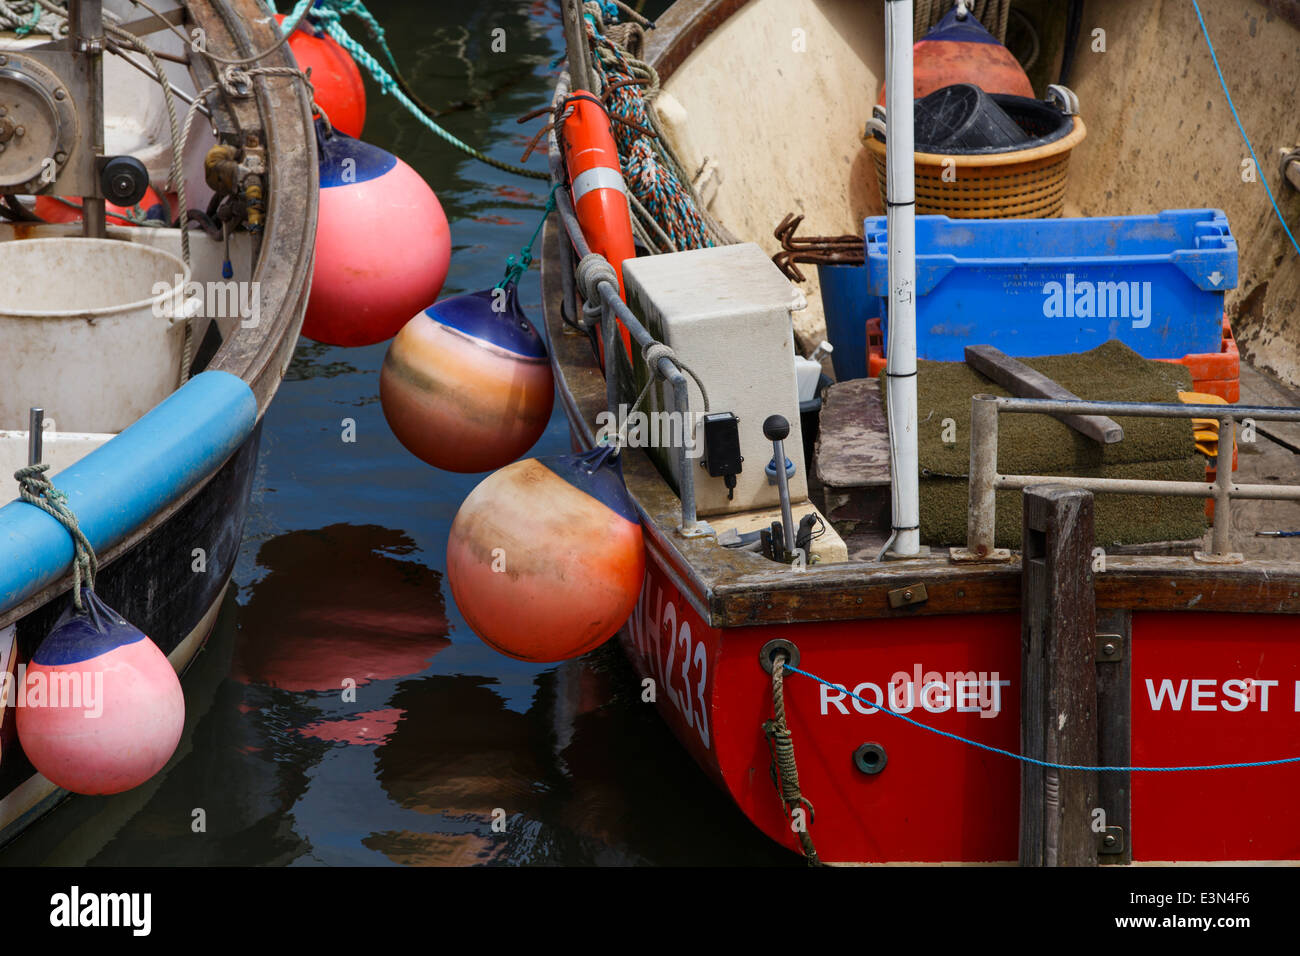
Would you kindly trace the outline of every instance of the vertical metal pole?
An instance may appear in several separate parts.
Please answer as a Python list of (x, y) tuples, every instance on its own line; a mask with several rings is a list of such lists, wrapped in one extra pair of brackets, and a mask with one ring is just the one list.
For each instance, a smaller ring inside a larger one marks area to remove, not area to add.
[(787, 554), (793, 555), (795, 550), (795, 538), (787, 474), (785, 464), (784, 439), (775, 439), (773, 443), (777, 482), (781, 511), (782, 511), (784, 544)]
[[(615, 417), (616, 427), (621, 429), (623, 422), (620, 413), (620, 391), (618, 377), (618, 358), (622, 348), (618, 333), (618, 320), (614, 311), (602, 294), (600, 304), (600, 333), (604, 346), (604, 357), (607, 405), (610, 412)], [(655, 373), (653, 369), (648, 369), (648, 374), (653, 378)], [(607, 284), (601, 283), (602, 288)]]
[(996, 507), (995, 488), (998, 436), (998, 410), (995, 397), (987, 395), (975, 395), (972, 399), (969, 482), (968, 535), (967, 549), (980, 557), (990, 554), (994, 548)]
[[(89, 103), (91, 113), (85, 134), (87, 139), (85, 145), (98, 160), (104, 156), (104, 98), (102, 58), (104, 43), (102, 0), (71, 0), (68, 6), (69, 18), (69, 35), (73, 49), (87, 57), (89, 68)], [(104, 198), (97, 196), (83, 196), (82, 215), (84, 236), (92, 238), (106, 238), (106, 204)]]
[[(689, 384), (683, 374), (674, 368), (674, 374), (670, 380), (674, 391), (674, 403), (678, 413), (683, 419), (682, 441), (678, 453), (680, 481), (679, 486), (683, 532), (690, 533), (695, 531), (698, 523), (696, 507), (693, 466), (695, 461), (689, 456), (686, 435), (687, 429), (693, 428), (693, 416), (689, 414), (690, 403), (689, 394)], [(665, 358), (660, 361), (661, 368), (669, 360)]]
[(885, 0), (886, 15), (887, 217), (889, 302), (889, 337), (887, 361), (888, 415), (891, 446), (893, 552), (900, 556), (914, 556), (920, 552), (915, 319), (915, 221), (913, 103), (913, 0)]
[(1216, 459), (1215, 510), (1212, 532), (1211, 551), (1218, 556), (1230, 552), (1232, 462), (1235, 443), (1235, 420), (1229, 416), (1224, 416), (1220, 421)]
[(30, 407), (29, 412), (29, 436), (28, 465), (35, 465), (41, 463), (43, 452), (43, 428), (44, 412), (42, 407)]

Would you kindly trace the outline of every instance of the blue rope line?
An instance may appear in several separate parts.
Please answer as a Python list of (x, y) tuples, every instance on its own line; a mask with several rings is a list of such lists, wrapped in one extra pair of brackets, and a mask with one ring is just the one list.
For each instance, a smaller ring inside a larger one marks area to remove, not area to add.
[(1230, 94), (1203, 16), (1197, 0), (1192, 0), (1195, 11), (1222, 88), (1238, 129), (1250, 152), (1251, 157), (1277, 218), (1297, 253), (1300, 254), (1300, 246), (1285, 221), (1268, 183), (1267, 176), (1258, 162), (1255, 152), (1237, 111)]
[(1300, 757), (1237, 763), (1162, 767), (1144, 766), (1092, 766), (1055, 763), (1037, 759), (986, 744), (952, 733), (940, 730), (866, 700), (841, 685), (837, 685), (791, 665), (787, 661), (784, 665), (784, 670), (796, 673), (847, 694), (873, 711), (888, 714), (924, 731), (1022, 762), (1050, 769), (1103, 772), (1174, 772), (1219, 770), (1261, 767), (1300, 763)]

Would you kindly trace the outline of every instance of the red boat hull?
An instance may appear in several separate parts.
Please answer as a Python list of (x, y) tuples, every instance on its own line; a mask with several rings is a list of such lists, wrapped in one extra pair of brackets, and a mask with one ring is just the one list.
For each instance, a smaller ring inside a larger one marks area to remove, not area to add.
[[(794, 641), (801, 654), (799, 667), (874, 701), (889, 696), (892, 706), (922, 725), (1020, 753), (1020, 619), (1014, 612), (713, 629), (688, 600), (659, 548), (648, 540), (646, 580), (639, 603), (620, 639), (641, 675), (653, 681), (656, 705), (680, 741), (762, 832), (798, 853), (800, 845), (775, 789), (762, 723), (772, 716), (771, 679), (760, 667), (759, 648), (776, 637)], [(922, 730), (795, 673), (785, 681), (788, 718), (803, 792), (816, 810), (808, 831), (826, 862), (1012, 862), (1018, 858), (1020, 765), (1018, 761)], [(1286, 615), (1186, 613), (1134, 613), (1132, 620), (1132, 763), (1139, 766), (1220, 764), (1300, 756), (1300, 622)], [(1131, 845), (1134, 861), (1300, 860), (1300, 816), (1290, 810), (1300, 779), (1300, 763), (1267, 768), (1132, 774)], [(869, 776), (856, 768), (853, 753), (867, 741), (882, 745), (888, 758), (883, 771)]]

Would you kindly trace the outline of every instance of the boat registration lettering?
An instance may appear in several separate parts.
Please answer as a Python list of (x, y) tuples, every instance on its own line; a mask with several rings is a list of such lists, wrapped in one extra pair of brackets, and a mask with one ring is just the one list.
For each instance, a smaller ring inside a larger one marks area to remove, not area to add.
[(667, 699), (679, 713), (688, 727), (695, 729), (705, 749), (711, 747), (705, 695), (707, 680), (708, 657), (704, 642), (694, 640), (689, 621), (678, 621), (678, 612), (673, 600), (665, 603), (663, 589), (655, 585), (653, 601), (651, 595), (653, 583), (648, 573), (631, 624), (633, 644)]

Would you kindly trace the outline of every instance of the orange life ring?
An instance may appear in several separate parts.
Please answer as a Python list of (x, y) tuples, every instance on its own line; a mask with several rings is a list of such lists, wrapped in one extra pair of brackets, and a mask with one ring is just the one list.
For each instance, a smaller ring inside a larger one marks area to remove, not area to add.
[[(622, 261), (635, 257), (635, 251), (626, 185), (622, 176), (617, 147), (611, 132), (608, 114), (597, 98), (584, 90), (575, 90), (568, 98), (565, 108), (573, 110), (562, 126), (564, 153), (574, 207), (585, 238), (592, 251), (606, 257), (618, 275), (620, 296), (626, 300), (622, 275)], [(629, 355), (633, 354), (630, 332), (619, 322), (619, 329)], [(600, 345), (602, 362), (604, 362), (603, 336)]]

